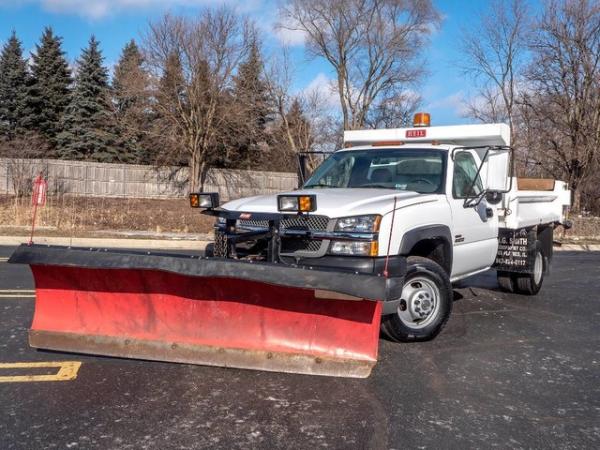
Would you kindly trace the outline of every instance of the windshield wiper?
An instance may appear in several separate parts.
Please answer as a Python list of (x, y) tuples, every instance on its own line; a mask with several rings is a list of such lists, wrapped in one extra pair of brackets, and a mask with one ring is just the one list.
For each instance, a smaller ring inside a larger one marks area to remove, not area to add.
[(333, 186), (326, 184), (314, 184), (310, 185), (307, 185), (303, 186), (303, 189), (308, 189), (318, 187), (323, 187), (332, 188)]
[(396, 188), (387, 186), (382, 184), (377, 184), (369, 183), (369, 184), (357, 186), (357, 188), (381, 188), (385, 189), (396, 190)]

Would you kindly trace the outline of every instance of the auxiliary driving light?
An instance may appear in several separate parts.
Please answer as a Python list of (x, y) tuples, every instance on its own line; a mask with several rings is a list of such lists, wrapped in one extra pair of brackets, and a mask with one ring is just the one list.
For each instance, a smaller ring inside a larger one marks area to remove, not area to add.
[(219, 193), (192, 193), (189, 195), (190, 205), (192, 208), (213, 209), (219, 207)]
[(297, 212), (301, 213), (308, 212), (312, 212), (316, 210), (316, 195), (278, 195), (278, 210), (282, 212)]

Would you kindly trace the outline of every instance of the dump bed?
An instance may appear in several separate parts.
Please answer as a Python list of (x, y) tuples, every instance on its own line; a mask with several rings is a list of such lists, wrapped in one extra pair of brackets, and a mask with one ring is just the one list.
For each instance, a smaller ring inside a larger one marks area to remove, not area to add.
[(565, 182), (548, 179), (516, 178), (512, 179), (512, 188), (504, 197), (503, 202), (500, 206), (500, 228), (516, 229), (555, 222), (563, 223), (570, 203), (571, 194)]

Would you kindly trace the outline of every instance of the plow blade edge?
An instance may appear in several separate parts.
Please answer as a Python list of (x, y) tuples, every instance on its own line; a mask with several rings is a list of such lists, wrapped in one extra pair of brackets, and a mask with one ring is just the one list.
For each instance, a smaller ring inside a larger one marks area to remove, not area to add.
[(133, 262), (138, 257), (151, 256), (120, 252), (34, 247), (20, 247), (10, 261), (30, 264), (36, 283), (35, 313), (30, 333), (30, 346), (46, 349), (122, 357), (285, 372), (354, 377), (368, 377), (377, 359), (381, 302), (348, 296), (347, 292), (341, 293), (317, 272), (309, 273), (308, 288), (284, 286), (252, 279), (252, 274), (245, 273), (244, 278), (195, 275), (193, 267), (212, 264), (210, 260), (172, 255), (152, 255), (161, 265), (168, 258), (175, 258), (177, 271), (149, 267)]

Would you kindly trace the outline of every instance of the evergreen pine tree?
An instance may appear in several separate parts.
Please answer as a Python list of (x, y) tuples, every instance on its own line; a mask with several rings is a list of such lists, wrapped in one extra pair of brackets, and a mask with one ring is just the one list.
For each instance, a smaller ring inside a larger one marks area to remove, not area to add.
[(131, 90), (132, 79), (141, 71), (145, 77), (142, 67), (143, 61), (143, 57), (134, 39), (127, 43), (123, 49), (118, 62), (114, 69), (113, 82), (113, 90), (117, 106), (117, 111), (124, 111), (137, 101), (137, 92)]
[(149, 113), (150, 107), (150, 101), (147, 89), (149, 82), (148, 75), (143, 67), (143, 57), (135, 41), (131, 40), (123, 49), (121, 56), (114, 70), (113, 83), (113, 93), (118, 129), (121, 160), (139, 163), (150, 163), (154, 159), (149, 142), (145, 138), (149, 129), (151, 117)]
[(185, 104), (185, 81), (180, 57), (175, 53), (170, 53), (167, 59), (164, 72), (160, 80), (157, 98), (163, 110), (171, 110)]
[(63, 113), (70, 100), (71, 72), (62, 48), (62, 39), (54, 34), (52, 29), (48, 27), (44, 31), (40, 43), (36, 45), (36, 51), (32, 55), (31, 74), (28, 86), (24, 112), (24, 126), (30, 130), (38, 133), (45, 137), (50, 145), (54, 147), (56, 137), (60, 131), (60, 124)]
[(261, 146), (265, 148), (267, 139), (266, 130), (267, 123), (272, 120), (267, 86), (263, 76), (263, 63), (258, 44), (254, 41), (251, 45), (247, 60), (240, 64), (237, 75), (234, 80), (233, 99), (236, 118), (232, 131), (234, 151), (232, 164), (239, 168), (250, 168), (262, 159)]
[(86, 49), (84, 49), (79, 60), (75, 84), (70, 103), (66, 109), (61, 123), (63, 130), (57, 137), (58, 153), (63, 159), (84, 159), (105, 162), (121, 161), (117, 147), (114, 116), (111, 106), (110, 92), (108, 84), (108, 71), (103, 65), (103, 60), (98, 41), (92, 36)]
[(298, 98), (295, 97), (286, 115), (287, 123), (291, 137), (294, 143), (290, 150), (295, 150), (296, 152), (309, 151), (312, 145), (313, 136), (312, 136), (310, 123), (305, 116), (304, 110), (301, 103)]
[(153, 115), (151, 125), (151, 133), (154, 137), (151, 141), (151, 147), (159, 164), (174, 165), (186, 165), (185, 149), (180, 137), (181, 133), (175, 118), (180, 116), (179, 108), (186, 108), (186, 85), (180, 58), (177, 53), (170, 53), (167, 58), (163, 72), (155, 91), (154, 95), (156, 102), (153, 106)]
[(0, 57), (0, 135), (7, 140), (13, 140), (23, 125), (23, 119), (27, 86), (27, 65), (23, 57), (21, 42), (18, 39), (14, 30), (11, 36), (3, 48)]

